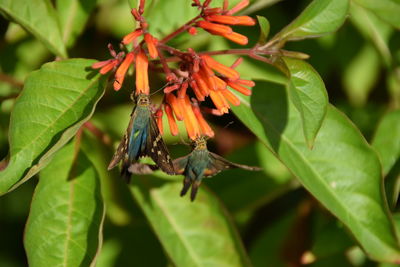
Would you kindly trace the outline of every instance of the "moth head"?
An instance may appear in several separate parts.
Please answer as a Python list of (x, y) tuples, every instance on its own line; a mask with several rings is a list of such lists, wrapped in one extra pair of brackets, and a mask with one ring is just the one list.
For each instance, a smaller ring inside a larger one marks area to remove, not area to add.
[(145, 94), (139, 94), (137, 98), (137, 105), (142, 106), (149, 106), (150, 103), (149, 96)]
[(207, 148), (207, 139), (209, 139), (205, 136), (202, 136), (198, 137), (194, 140), (193, 145), (195, 150), (206, 150)]

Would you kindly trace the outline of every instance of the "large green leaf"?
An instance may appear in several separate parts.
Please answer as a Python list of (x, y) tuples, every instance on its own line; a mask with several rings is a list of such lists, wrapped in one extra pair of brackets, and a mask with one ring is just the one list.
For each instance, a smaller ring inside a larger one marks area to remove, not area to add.
[(383, 194), (381, 168), (376, 154), (348, 119), (333, 107), (329, 107), (327, 114), (315, 142), (312, 151), (308, 148), (300, 129), (302, 123), (300, 114), (288, 99), (286, 88), (281, 85), (258, 81), (251, 98), (240, 96), (242, 103), (239, 107), (233, 108), (234, 112), (249, 129), (270, 149), (274, 152), (277, 156), (315, 197), (347, 226), (372, 259), (394, 262), (400, 260), (400, 251), (397, 239), (392, 231), (393, 227), (387, 209), (387, 205)]
[(354, 1), (358, 4), (373, 12), (383, 20), (389, 23), (398, 29), (400, 29), (400, 2), (397, 0), (378, 0), (380, 1), (372, 0), (352, 0)]
[(262, 171), (250, 172), (246, 170), (237, 169), (220, 172), (217, 176), (205, 182), (218, 196), (231, 213), (239, 219), (245, 217), (266, 204), (272, 201), (291, 190), (293, 190), (300, 185), (293, 177), (282, 163), (268, 150), (265, 147), (260, 141), (255, 144), (249, 144), (242, 148), (238, 149), (233, 153), (225, 157), (231, 161), (252, 166), (258, 166), (262, 168)]
[(23, 91), (17, 100), (10, 119), (9, 140), (10, 145), (9, 160), (7, 168), (0, 172), (0, 195), (4, 194), (31, 177), (47, 164), (55, 152), (74, 136), (81, 125), (90, 118), (98, 101), (104, 92), (105, 78), (89, 69), (94, 60), (75, 59), (45, 64), (40, 70), (32, 73), (26, 81)]
[(75, 153), (74, 148), (75, 142), (72, 142), (57, 153), (53, 160), (41, 173), (39, 181), (35, 191), (28, 220), (25, 231), (24, 243), (28, 258), (29, 266), (88, 266), (94, 264), (95, 258), (100, 248), (104, 215), (104, 210), (100, 186), (100, 180), (95, 168), (83, 152)]
[(393, 110), (395, 111), (388, 112), (382, 119), (378, 126), (371, 144), (377, 151), (380, 158), (383, 170), (383, 174), (385, 177), (385, 188), (387, 193), (387, 197), (391, 208), (395, 208), (399, 197), (400, 187), (400, 110)]
[(181, 182), (168, 182), (156, 179), (155, 177), (135, 177), (131, 190), (139, 205), (143, 210), (148, 220), (173, 263), (177, 266), (249, 266), (250, 264), (239, 237), (226, 211), (214, 195), (202, 187), (199, 192), (196, 201), (191, 203), (189, 199), (178, 197), (182, 184)]
[(372, 146), (376, 149), (381, 160), (384, 175), (386, 175), (394, 165), (400, 156), (400, 110), (395, 110), (385, 114), (378, 127), (375, 133), (374, 137), (372, 141)]
[(77, 38), (83, 31), (85, 27), (87, 21), (91, 12), (94, 8), (98, 0), (87, 0), (83, 1), (77, 0), (57, 0), (56, 5), (58, 13), (62, 31), (62, 38), (67, 47), (71, 47), (75, 42)]
[(22, 26), (29, 32), (45, 44), (46, 47), (55, 54), (63, 58), (67, 57), (66, 49), (62, 38), (57, 15), (49, 0), (32, 0), (28, 1), (22, 0), (0, 0), (0, 11), (6, 16)]
[(327, 110), (328, 98), (325, 86), (323, 81), (317, 72), (313, 68), (313, 67), (304, 61), (296, 59), (284, 58), (284, 60), (290, 72), (290, 79), (289, 90), (291, 99), (301, 116), (304, 135), (309, 147), (312, 147), (315, 138), (321, 126)]
[(345, 21), (349, 5), (349, 0), (314, 0), (297, 18), (276, 35), (273, 39), (276, 40), (298, 40), (300, 39), (317, 37), (337, 30)]
[[(389, 40), (393, 30), (391, 26), (383, 21), (378, 17), (371, 11), (357, 4), (356, 2), (352, 1), (350, 7), (350, 17), (352, 22), (363, 35), (372, 42), (378, 51), (381, 55), (384, 62), (387, 66), (390, 66), (392, 59), (391, 53), (389, 47)], [(374, 65), (369, 63), (368, 65)]]

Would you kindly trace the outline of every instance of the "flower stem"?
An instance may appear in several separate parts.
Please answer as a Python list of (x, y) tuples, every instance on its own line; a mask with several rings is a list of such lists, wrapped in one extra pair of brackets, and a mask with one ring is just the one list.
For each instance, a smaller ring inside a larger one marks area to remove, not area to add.
[(202, 17), (199, 15), (197, 16), (186, 23), (176, 30), (165, 37), (161, 40), (160, 39), (160, 43), (166, 44), (164, 43), (166, 43), (181, 33), (187, 30), (191, 25), (192, 24)]

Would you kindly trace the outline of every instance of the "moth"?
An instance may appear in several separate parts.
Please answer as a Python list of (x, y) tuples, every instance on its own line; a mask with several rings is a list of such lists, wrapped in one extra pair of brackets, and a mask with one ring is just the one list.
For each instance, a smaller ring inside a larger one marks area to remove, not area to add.
[(183, 188), (180, 195), (184, 196), (191, 186), (191, 201), (194, 201), (195, 198), (203, 177), (211, 177), (224, 170), (238, 168), (254, 171), (258, 171), (262, 168), (244, 165), (231, 162), (224, 158), (207, 150), (207, 142), (205, 137), (199, 137), (194, 141), (192, 152), (186, 156), (173, 160), (174, 167), (177, 173), (185, 176), (183, 183)]
[(136, 164), (138, 159), (142, 157), (149, 157), (156, 163), (157, 167), (168, 174), (175, 175), (174, 167), (167, 148), (159, 131), (157, 124), (150, 106), (150, 100), (148, 95), (144, 94), (139, 94), (137, 98), (136, 104), (131, 114), (131, 118), (127, 129), (117, 149), (112, 158), (107, 170), (110, 170), (116, 166), (122, 160), (121, 176), (123, 176), (129, 184), (131, 173), (128, 168), (132, 165)]

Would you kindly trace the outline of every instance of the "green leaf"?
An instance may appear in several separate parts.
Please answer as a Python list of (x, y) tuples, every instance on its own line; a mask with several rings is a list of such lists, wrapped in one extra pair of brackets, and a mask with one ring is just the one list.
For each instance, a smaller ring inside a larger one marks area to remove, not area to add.
[(32, 0), (28, 1), (22, 0), (0, 0), (0, 10), (5, 16), (19, 24), (43, 43), (51, 51), (55, 54), (63, 58), (67, 57), (66, 49), (62, 39), (57, 15), (49, 0)]
[(397, 0), (378, 0), (380, 1), (372, 0), (353, 0), (353, 1), (374, 13), (381, 19), (385, 21), (393, 26), (398, 29), (400, 29), (400, 2)]
[(73, 137), (82, 124), (90, 118), (98, 101), (104, 93), (105, 78), (89, 68), (94, 60), (74, 59), (45, 64), (40, 70), (32, 73), (25, 82), (24, 90), (18, 98), (10, 118), (9, 140), (10, 146), (9, 163), (6, 169), (0, 172), (0, 195), (12, 190), (38, 172), (50, 161), (53, 154)]
[(276, 35), (273, 39), (276, 40), (298, 40), (317, 37), (337, 30), (345, 21), (349, 6), (349, 0), (314, 0), (297, 18)]
[(392, 210), (394, 210), (398, 201), (400, 189), (400, 110), (393, 110), (395, 111), (388, 112), (382, 119), (377, 128), (371, 145), (376, 149), (380, 158), (383, 169), (383, 174), (385, 178), (385, 188), (389, 204)]
[(309, 64), (304, 61), (290, 58), (283, 58), (290, 72), (289, 95), (291, 100), (301, 115), (303, 130), (306, 142), (310, 148), (313, 146), (314, 141), (321, 126), (327, 111), (328, 98), (325, 86), (323, 81), (317, 72)]
[(87, 0), (83, 1), (77, 0), (56, 0), (56, 6), (61, 27), (63, 41), (67, 47), (73, 46), (77, 38), (83, 31), (85, 27), (87, 21), (91, 12), (94, 8), (96, 6), (97, 0)]
[(138, 0), (128, 0), (129, 4), (130, 7), (133, 8), (138, 8)]
[(214, 195), (202, 187), (199, 192), (196, 201), (191, 203), (189, 199), (178, 197), (182, 184), (181, 182), (164, 182), (153, 177), (135, 177), (131, 190), (139, 205), (143, 210), (148, 220), (162, 244), (167, 253), (175, 266), (249, 266), (250, 264), (239, 237), (226, 211)]
[(258, 43), (263, 44), (265, 44), (269, 34), (270, 28), (270, 24), (268, 20), (265, 17), (261, 16), (257, 16), (257, 18), (260, 28), (260, 35)]
[(290, 210), (269, 225), (260, 231), (255, 238), (254, 242), (250, 245), (249, 252), (252, 262), (255, 267), (263, 267), (267, 266), (280, 267), (288, 266), (284, 261), (282, 254), (283, 246), (286, 238), (290, 232), (291, 227), (293, 227), (295, 216), (295, 210), (291, 209)]
[(250, 214), (266, 204), (271, 202), (285, 193), (298, 187), (298, 183), (289, 172), (285, 166), (268, 150), (265, 147), (260, 141), (255, 144), (249, 144), (244, 147), (239, 149), (225, 157), (231, 161), (252, 166), (258, 166), (262, 168), (262, 171), (251, 172), (239, 169), (223, 171), (209, 183), (207, 184), (218, 196), (231, 213), (237, 217), (248, 217), (245, 215)]
[(28, 220), (25, 231), (24, 243), (28, 258), (29, 266), (88, 266), (94, 264), (95, 258), (100, 249), (102, 238), (102, 225), (104, 217), (104, 210), (100, 186), (100, 180), (96, 169), (83, 152), (75, 153), (74, 149), (75, 142), (71, 142), (56, 154), (53, 161), (41, 172), (39, 182), (35, 191)]
[(350, 7), (350, 17), (352, 22), (362, 34), (364, 36), (372, 42), (378, 51), (381, 55), (384, 62), (389, 67), (392, 61), (392, 56), (388, 45), (390, 36), (393, 32), (393, 28), (377, 17), (372, 11), (368, 10), (352, 1)]
[(393, 227), (389, 216), (383, 193), (381, 169), (378, 157), (351, 122), (332, 106), (328, 108), (328, 112), (316, 139), (312, 150), (309, 149), (300, 130), (302, 124), (301, 115), (288, 99), (287, 93), (284, 86), (265, 82), (257, 82), (257, 86), (253, 90), (253, 94), (251, 98), (240, 96), (242, 104), (233, 108), (234, 112), (245, 125), (270, 149), (274, 152), (277, 156), (318, 200), (347, 226), (372, 259), (393, 262), (400, 260), (400, 250), (396, 237), (392, 231)]
[(400, 156), (400, 110), (394, 110), (385, 114), (377, 128), (375, 135), (372, 141), (372, 146), (376, 149), (381, 160), (384, 177), (389, 172)]
[(379, 55), (372, 45), (367, 43), (367, 44), (360, 48), (358, 52), (350, 62), (346, 66), (342, 78), (345, 91), (347, 94), (350, 102), (355, 106), (364, 106), (367, 102), (369, 94), (373, 87), (376, 83), (379, 77), (380, 65), (380, 59)]

